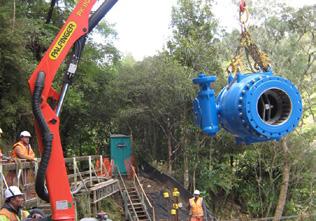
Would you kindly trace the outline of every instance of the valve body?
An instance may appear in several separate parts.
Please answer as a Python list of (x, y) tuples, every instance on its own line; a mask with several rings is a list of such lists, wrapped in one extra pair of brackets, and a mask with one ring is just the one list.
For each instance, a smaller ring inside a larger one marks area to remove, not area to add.
[[(209, 91), (213, 91), (208, 83), (207, 79), (215, 76), (208, 76), (201, 74), (192, 82), (200, 85), (200, 90), (198, 95), (194, 102), (194, 111), (196, 122), (202, 129), (202, 131), (213, 137), (219, 129), (217, 122), (226, 130), (235, 136), (237, 143), (245, 143), (247, 144), (272, 140), (278, 140), (295, 129), (302, 115), (302, 100), (299, 92), (293, 84), (288, 80), (282, 77), (273, 75), (272, 71), (267, 72), (246, 74), (237, 73), (234, 79), (229, 78), (228, 85), (221, 90), (216, 100), (216, 108), (214, 108), (215, 96)], [(213, 132), (209, 133), (211, 127)]]

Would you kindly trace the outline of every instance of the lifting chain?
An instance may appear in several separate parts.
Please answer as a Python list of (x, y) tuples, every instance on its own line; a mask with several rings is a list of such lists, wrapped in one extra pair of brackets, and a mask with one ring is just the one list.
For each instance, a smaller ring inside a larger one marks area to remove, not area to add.
[(239, 14), (239, 18), (241, 26), (241, 33), (240, 42), (238, 47), (235, 53), (235, 55), (228, 66), (227, 71), (230, 73), (236, 73), (240, 71), (242, 69), (243, 65), (242, 59), (243, 57), (243, 48), (246, 53), (247, 59), (249, 63), (250, 63), (249, 57), (249, 55), (251, 56), (254, 61), (254, 64), (252, 68), (251, 63), (250, 67), (253, 72), (261, 70), (266, 71), (267, 71), (269, 67), (270, 61), (267, 54), (261, 51), (257, 45), (252, 41), (250, 33), (248, 32), (246, 28), (246, 24), (249, 18), (249, 12), (246, 6), (246, 4), (244, 0), (240, 0), (239, 10), (240, 8)]

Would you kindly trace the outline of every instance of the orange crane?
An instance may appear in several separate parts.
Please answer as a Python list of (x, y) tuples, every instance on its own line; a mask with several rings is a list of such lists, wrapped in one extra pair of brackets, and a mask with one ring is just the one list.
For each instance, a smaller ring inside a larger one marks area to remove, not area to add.
[[(35, 129), (41, 155), (41, 160), (36, 179), (35, 189), (40, 198), (51, 204), (52, 220), (75, 221), (75, 208), (69, 185), (59, 132), (60, 118), (59, 118), (64, 99), (68, 89), (72, 82), (75, 75), (80, 56), (86, 41), (86, 37), (118, 0), (106, 0), (95, 12), (91, 14), (92, 7), (96, 2), (96, 0), (80, 0), (57, 35), (42, 59), (30, 77), (28, 82), (32, 96), (32, 107), (35, 120)], [(52, 86), (53, 81), (57, 71), (69, 52), (71, 48), (73, 48), (68, 68), (64, 76), (63, 85), (60, 92), (57, 92)]]

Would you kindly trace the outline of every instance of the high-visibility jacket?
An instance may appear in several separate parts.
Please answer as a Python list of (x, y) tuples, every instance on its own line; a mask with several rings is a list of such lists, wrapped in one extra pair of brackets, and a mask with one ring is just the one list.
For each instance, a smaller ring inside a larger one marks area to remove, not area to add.
[(200, 217), (204, 216), (203, 207), (203, 199), (202, 197), (198, 197), (198, 198), (195, 202), (195, 198), (194, 197), (190, 199), (189, 198), (189, 202), (191, 210), (191, 215), (193, 216)]
[(35, 156), (35, 155), (30, 145), (26, 146), (22, 141), (20, 141), (13, 145), (13, 150), (11, 154), (12, 159), (13, 158), (17, 158), (30, 160), (34, 160)]
[(16, 213), (12, 212), (5, 208), (2, 208), (0, 211), (0, 221), (20, 221), (25, 219), (29, 216), (29, 212), (24, 210), (21, 211), (21, 217), (19, 217)]

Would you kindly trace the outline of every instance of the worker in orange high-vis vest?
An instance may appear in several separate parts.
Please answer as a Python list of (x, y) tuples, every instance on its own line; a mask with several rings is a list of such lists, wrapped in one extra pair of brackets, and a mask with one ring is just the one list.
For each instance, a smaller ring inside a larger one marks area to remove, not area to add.
[(204, 221), (204, 216), (206, 213), (206, 209), (205, 204), (202, 197), (200, 197), (200, 192), (199, 190), (195, 190), (194, 193), (194, 197), (190, 198), (189, 201), (190, 220), (191, 221)]
[(24, 202), (24, 195), (17, 186), (10, 186), (5, 190), (4, 194), (5, 198), (5, 202), (4, 204), (0, 210), (0, 221), (20, 221), (26, 219), (29, 214), (29, 212), (25, 210), (22, 209)]
[(32, 161), (36, 161), (35, 155), (31, 147), (30, 142), (31, 134), (27, 131), (22, 131), (20, 134), (20, 141), (19, 141), (13, 145), (13, 150), (11, 156), (13, 158), (24, 159)]

